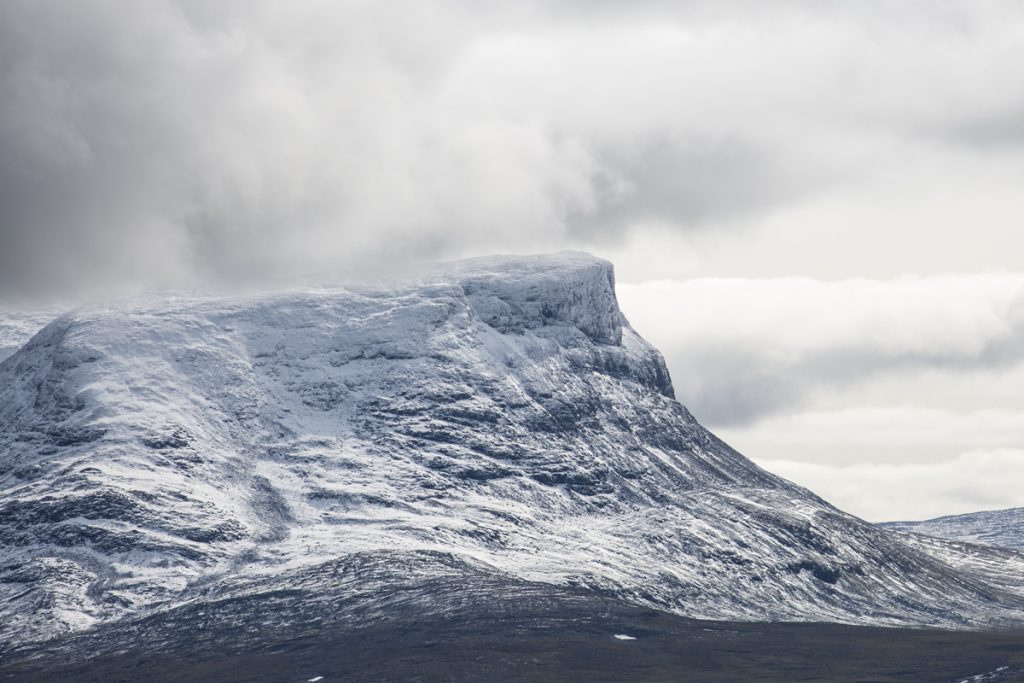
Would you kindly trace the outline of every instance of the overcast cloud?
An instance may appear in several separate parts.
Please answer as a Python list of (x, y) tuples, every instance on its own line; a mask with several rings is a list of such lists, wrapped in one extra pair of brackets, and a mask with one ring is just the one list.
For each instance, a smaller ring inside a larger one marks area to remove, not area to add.
[[(750, 456), (873, 519), (918, 516), (1021, 503), (1006, 484), (1020, 468), (1024, 338), (1024, 79), (1024, 4), (1011, 0), (810, 1), (690, 0), (500, 2), (305, 0), (0, 0), (0, 299), (331, 270), (356, 274), (401, 268), (412, 261), (488, 253), (588, 249), (616, 262), (623, 307), (635, 326), (665, 351), (680, 396), (699, 417)], [(13, 315), (3, 329), (20, 336), (29, 324)], [(915, 495), (891, 495), (897, 486), (914, 486)]]
[(992, 193), (1021, 186), (1020, 146), (1024, 85), (1008, 65), (1024, 62), (1024, 7), (1014, 2), (807, 3), (700, 2), (680, 3), (528, 3), (242, 1), (6, 0), (0, 5), (0, 277), (5, 288), (251, 273), (310, 271), (497, 250), (534, 251), (584, 244), (615, 253), (637, 229), (656, 223), (676, 232), (742, 230), (776, 212), (881, 185), (928, 193), (953, 180), (935, 169), (1000, 177)]

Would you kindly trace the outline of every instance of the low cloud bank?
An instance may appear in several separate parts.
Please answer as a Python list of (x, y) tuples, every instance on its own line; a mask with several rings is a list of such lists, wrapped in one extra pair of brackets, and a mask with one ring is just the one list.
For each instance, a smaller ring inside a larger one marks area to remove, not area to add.
[(885, 464), (867, 463), (840, 467), (784, 460), (757, 461), (761, 466), (808, 488), (838, 507), (873, 522), (927, 519), (945, 515), (1024, 506), (1024, 491), (1019, 484), (1024, 478), (1024, 450), (1011, 449), (969, 451), (953, 459), (931, 463), (905, 464)]
[(634, 326), (664, 352), (680, 399), (711, 426), (740, 427), (778, 413), (799, 411), (825, 395), (856, 388), (872, 380), (924, 371), (968, 376), (980, 372), (1002, 373), (1024, 361), (1024, 274), (977, 274), (889, 280), (849, 280), (830, 282), (800, 278), (766, 279), (703, 279), (620, 285), (620, 303)]

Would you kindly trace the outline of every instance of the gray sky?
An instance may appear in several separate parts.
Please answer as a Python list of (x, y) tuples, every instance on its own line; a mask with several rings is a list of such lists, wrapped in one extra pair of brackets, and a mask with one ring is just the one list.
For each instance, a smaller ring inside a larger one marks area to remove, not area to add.
[(869, 519), (925, 516), (1024, 503), (1024, 397), (1024, 220), (1024, 5), (1012, 0), (629, 2), (387, 2), (224, 0), (0, 0), (0, 294), (23, 295), (314, 271), (400, 268), (406, 261), (508, 251), (591, 250), (617, 263), (624, 308), (636, 327), (664, 350), (682, 398), (701, 419), (753, 458)]

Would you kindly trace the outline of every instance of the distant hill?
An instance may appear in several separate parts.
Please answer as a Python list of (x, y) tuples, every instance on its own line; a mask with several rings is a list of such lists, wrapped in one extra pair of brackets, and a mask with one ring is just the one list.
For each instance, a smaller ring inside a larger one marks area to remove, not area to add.
[(893, 530), (910, 532), (965, 542), (978, 543), (1010, 549), (1024, 551), (1024, 507), (987, 511), (958, 515), (945, 516), (923, 521), (904, 521), (883, 523), (879, 525)]

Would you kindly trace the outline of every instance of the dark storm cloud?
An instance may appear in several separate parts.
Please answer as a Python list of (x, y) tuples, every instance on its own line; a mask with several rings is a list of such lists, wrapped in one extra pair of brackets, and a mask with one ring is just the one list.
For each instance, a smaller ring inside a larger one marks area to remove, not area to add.
[(1021, 57), (1021, 8), (1010, 2), (908, 3), (898, 10), (880, 2), (845, 8), (793, 1), (770, 13), (758, 3), (520, 3), (263, 1), (6, 0), (0, 7), (0, 288), (11, 289), (177, 279), (221, 275), (360, 268), (469, 251), (551, 249), (582, 241), (623, 241), (637, 225), (655, 222), (676, 229), (713, 231), (779, 206), (859, 183), (904, 163), (932, 168), (946, 161), (937, 147), (977, 146), (956, 131), (969, 121), (1000, 120), (1019, 105), (1022, 88), (1005, 65)]

